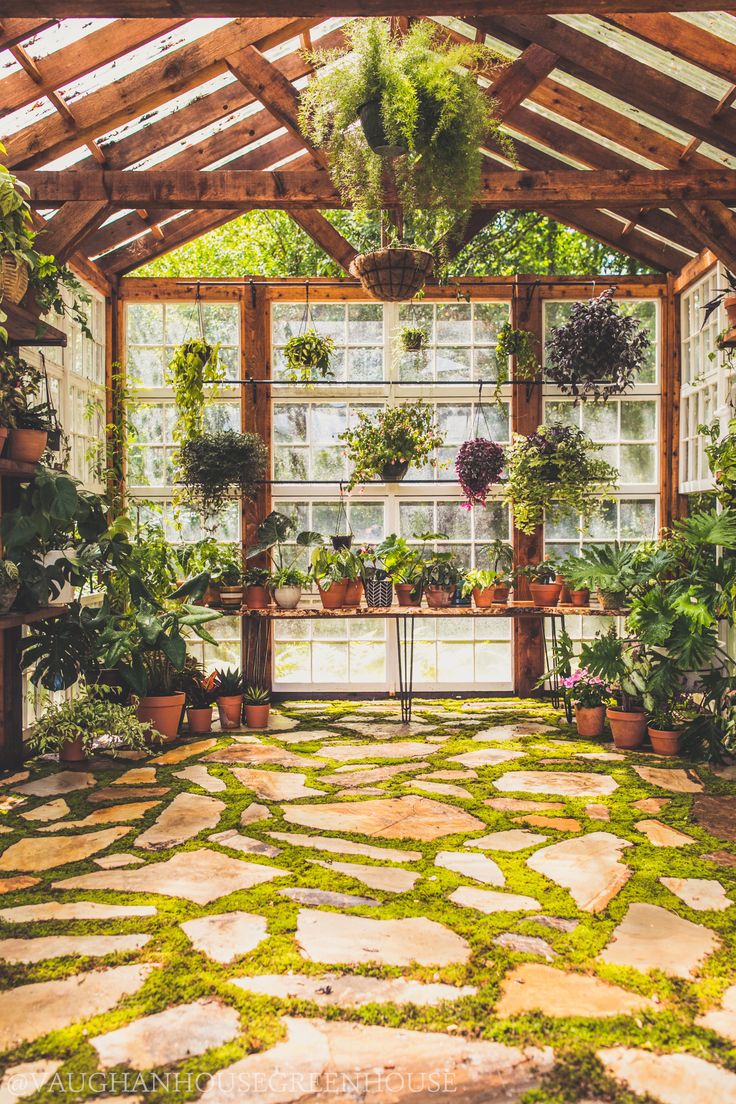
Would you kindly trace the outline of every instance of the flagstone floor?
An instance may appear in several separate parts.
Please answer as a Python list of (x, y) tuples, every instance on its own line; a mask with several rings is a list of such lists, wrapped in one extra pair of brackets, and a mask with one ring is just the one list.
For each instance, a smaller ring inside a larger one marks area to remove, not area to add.
[(736, 767), (709, 768), (584, 740), (545, 702), (498, 700), (418, 702), (413, 723), (404, 727), (391, 703), (292, 703), (273, 713), (270, 730), (184, 741), (163, 750), (98, 758), (76, 771), (42, 759), (0, 781), (0, 1101), (89, 1101), (285, 1104), (323, 1100), (376, 1104), (449, 1099), (459, 1104), (635, 1104), (736, 1104)]

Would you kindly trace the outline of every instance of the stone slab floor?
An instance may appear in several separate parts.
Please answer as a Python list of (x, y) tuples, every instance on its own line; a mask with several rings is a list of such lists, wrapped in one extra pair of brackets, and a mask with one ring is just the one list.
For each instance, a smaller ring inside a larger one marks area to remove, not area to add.
[(187, 1101), (286, 1104), (323, 1100), (376, 1104), (441, 1100), (482, 1104), (736, 1104), (736, 767), (714, 769), (579, 739), (557, 711), (541, 701), (419, 701), (409, 727), (390, 703), (292, 703), (274, 712), (269, 730), (185, 741), (147, 755), (100, 756), (76, 771), (42, 759), (0, 781), (0, 1102)]

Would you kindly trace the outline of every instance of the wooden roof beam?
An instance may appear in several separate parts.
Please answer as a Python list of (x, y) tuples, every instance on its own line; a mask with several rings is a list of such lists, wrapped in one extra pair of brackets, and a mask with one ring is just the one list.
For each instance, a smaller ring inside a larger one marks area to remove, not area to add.
[(616, 219), (603, 211), (594, 209), (567, 207), (563, 209), (551, 208), (539, 208), (540, 213), (585, 234), (611, 249), (630, 255), (641, 262), (658, 269), (676, 272), (691, 259), (689, 255), (664, 242), (660, 242), (637, 231), (632, 231), (623, 243), (620, 238), (621, 228)]
[[(8, 18), (3, 14), (0, 24), (0, 50), (10, 48), (57, 23), (57, 18), (34, 19), (22, 18)], [(26, 13), (28, 5), (24, 5)]]
[(288, 213), (301, 229), (307, 233), (312, 240), (324, 250), (327, 255), (349, 273), (350, 264), (359, 253), (318, 210), (298, 209), (291, 209)]
[(65, 264), (74, 253), (78, 250), (89, 233), (99, 225), (109, 215), (110, 209), (106, 201), (94, 202), (86, 203), (67, 203), (59, 210), (43, 232), (39, 235), (38, 244), (43, 253), (53, 254), (59, 264)]
[(671, 204), (673, 211), (693, 235), (700, 240), (702, 247), (710, 249), (731, 272), (736, 272), (736, 216), (723, 204), (688, 200)]
[[(84, 17), (141, 18), (168, 13), (192, 18), (203, 17), (257, 17), (263, 13), (263, 0), (35, 0), (40, 11), (54, 12), (58, 18)], [(461, 11), (464, 16), (479, 16), (495, 13), (509, 14), (568, 13), (603, 15), (611, 12), (634, 11), (662, 11), (662, 0), (464, 0)], [(322, 19), (333, 17), (337, 14), (345, 17), (392, 16), (396, 14), (396, 0), (342, 0), (338, 10), (332, 0), (279, 0), (278, 13), (293, 17), (305, 15)], [(426, 15), (458, 16), (458, 4), (453, 0), (401, 0), (402, 17), (421, 17)], [(712, 0), (668, 0), (667, 9), (673, 11), (712, 11)], [(26, 0), (4, 0), (4, 12), (9, 16), (24, 14), (28, 9)]]
[[(68, 201), (108, 201), (115, 207), (145, 207), (150, 204), (171, 208), (220, 208), (248, 206), (287, 209), (292, 206), (327, 208), (344, 205), (326, 173), (320, 170), (285, 170), (262, 172), (222, 169), (205, 172), (183, 170), (176, 172), (153, 170), (130, 172), (111, 170), (86, 172), (71, 170), (22, 172), (17, 175), (29, 186), (34, 207), (56, 207)], [(488, 208), (534, 208), (543, 205), (589, 205), (598, 207), (616, 204), (651, 206), (667, 205), (676, 199), (717, 199), (736, 203), (736, 170), (723, 168), (699, 171), (681, 170), (618, 169), (582, 171), (568, 169), (551, 172), (529, 172), (513, 170), (487, 171), (482, 180), (475, 205)]]
[(248, 208), (237, 210), (204, 211), (190, 212), (167, 224), (161, 237), (157, 239), (149, 234), (129, 243), (108, 258), (103, 258), (97, 263), (108, 278), (120, 277), (152, 260), (186, 244), (190, 241), (246, 213)]
[(650, 44), (719, 76), (731, 84), (736, 70), (736, 44), (676, 16), (669, 14), (669, 10), (652, 13), (632, 13), (609, 14), (606, 21)]

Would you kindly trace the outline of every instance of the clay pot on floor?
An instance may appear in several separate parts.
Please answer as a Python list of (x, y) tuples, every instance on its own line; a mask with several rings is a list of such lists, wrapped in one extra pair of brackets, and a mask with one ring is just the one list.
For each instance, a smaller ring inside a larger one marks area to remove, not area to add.
[(9, 458), (17, 461), (29, 463), (37, 463), (41, 458), (46, 448), (48, 437), (48, 433), (44, 430), (13, 428), (10, 433), (9, 442), (7, 451)]
[(207, 734), (211, 732), (212, 728), (213, 709), (211, 706), (203, 708), (187, 708), (188, 725), (190, 734)]
[(242, 716), (243, 700), (242, 695), (234, 695), (230, 696), (224, 696), (217, 698), (217, 706), (221, 729), (226, 730), (230, 730), (240, 728), (242, 721)]
[(625, 711), (606, 708), (606, 716), (610, 725), (615, 746), (622, 749), (634, 749), (642, 745), (647, 732), (646, 715), (643, 710)]
[(349, 608), (356, 608), (360, 606), (363, 593), (363, 586), (362, 582), (359, 578), (358, 580), (347, 581), (343, 606)]
[(81, 736), (76, 739), (67, 741), (62, 745), (59, 751), (59, 761), (66, 763), (78, 763), (85, 762), (87, 757), (84, 751), (83, 740)]
[(170, 741), (176, 738), (179, 730), (185, 703), (185, 695), (182, 691), (166, 695), (148, 696), (141, 698), (137, 708), (138, 719), (142, 722), (149, 722), (165, 741)]
[(488, 608), (494, 603), (494, 594), (495, 588), (491, 587), (475, 587), (472, 592), (472, 596), (476, 607), (481, 608)]
[(248, 728), (253, 728), (262, 729), (267, 728), (269, 719), (270, 704), (246, 704), (245, 708), (246, 718), (246, 724)]
[(652, 749), (655, 754), (666, 756), (675, 756), (679, 754), (682, 732), (679, 730), (660, 730), (648, 726), (647, 731), (652, 745)]
[(333, 609), (342, 608), (345, 603), (345, 598), (348, 584), (348, 580), (334, 581), (327, 589), (323, 589), (318, 583), (317, 585), (323, 608), (328, 609)]
[(580, 608), (589, 606), (590, 600), (590, 590), (587, 588), (582, 588), (578, 590), (570, 590), (570, 603), (572, 606)]
[(450, 606), (457, 587), (426, 586), (425, 593), (427, 604), (430, 608), (442, 608)]
[(587, 707), (575, 706), (575, 713), (576, 723), (578, 734), (583, 737), (597, 738), (603, 735), (605, 722), (605, 706), (593, 707)]
[(530, 582), (529, 587), (533, 604), (539, 606), (555, 606), (558, 604), (562, 587), (560, 583), (553, 583), (543, 584)]

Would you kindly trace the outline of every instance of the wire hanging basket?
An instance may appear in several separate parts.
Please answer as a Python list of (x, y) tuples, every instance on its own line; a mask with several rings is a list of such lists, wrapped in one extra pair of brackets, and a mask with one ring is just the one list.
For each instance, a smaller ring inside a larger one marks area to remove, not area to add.
[(350, 263), (350, 274), (359, 279), (362, 286), (373, 298), (383, 302), (409, 301), (421, 291), (434, 268), (434, 257), (430, 251), (403, 246), (389, 246), (359, 255)]

